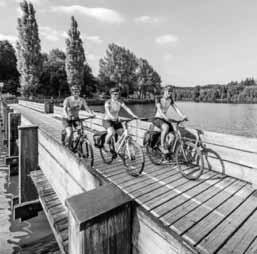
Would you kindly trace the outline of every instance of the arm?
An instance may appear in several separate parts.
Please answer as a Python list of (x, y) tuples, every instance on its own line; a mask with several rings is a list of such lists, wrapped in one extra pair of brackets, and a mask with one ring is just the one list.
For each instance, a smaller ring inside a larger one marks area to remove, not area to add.
[(130, 108), (125, 105), (125, 103), (121, 103), (121, 107), (128, 113), (129, 113), (132, 117), (137, 118), (139, 117), (137, 116), (132, 112)]
[(161, 104), (160, 103), (156, 103), (156, 106), (158, 115), (159, 115), (166, 120), (169, 121), (169, 120), (165, 114), (163, 112), (161, 108)]
[(105, 104), (105, 113), (108, 117), (109, 118), (115, 120), (110, 112), (110, 105), (108, 101), (106, 101)]
[(66, 98), (63, 103), (63, 114), (65, 118), (69, 119), (68, 114), (68, 101)]
[(86, 111), (91, 114), (94, 115), (94, 113), (88, 106), (85, 99), (82, 99), (83, 106)]
[(172, 105), (172, 106), (179, 116), (183, 119), (187, 119), (187, 118), (179, 109), (175, 103)]

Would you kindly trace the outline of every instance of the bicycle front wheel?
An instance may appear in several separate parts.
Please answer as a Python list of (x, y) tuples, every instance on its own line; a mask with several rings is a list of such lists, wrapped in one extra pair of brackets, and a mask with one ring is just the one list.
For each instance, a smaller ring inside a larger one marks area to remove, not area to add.
[(201, 152), (199, 148), (195, 146), (192, 142), (186, 141), (180, 144), (177, 148), (176, 153), (176, 161), (178, 169), (184, 177), (185, 177), (190, 180), (194, 180), (198, 179), (201, 175), (203, 171), (203, 157)]
[(94, 162), (94, 155), (92, 146), (89, 140), (88, 139), (84, 139), (81, 143), (79, 148), (78, 151), (79, 157), (83, 159), (90, 164), (91, 168), (93, 166)]
[(133, 176), (139, 176), (142, 172), (144, 168), (145, 160), (144, 154), (142, 149), (140, 145), (135, 141), (130, 138), (131, 139), (128, 139), (125, 145), (124, 151), (124, 155), (122, 156), (121, 157), (128, 173), (129, 174)]
[(115, 154), (114, 141), (112, 136), (111, 143), (109, 145), (105, 144), (100, 148), (100, 154), (102, 159), (104, 163), (109, 164), (111, 164), (115, 157)]
[(208, 169), (211, 170), (217, 171), (221, 173), (223, 176), (225, 173), (225, 168), (224, 163), (222, 159), (219, 154), (215, 151), (209, 148), (204, 148), (203, 152), (204, 162), (204, 163), (206, 162)]

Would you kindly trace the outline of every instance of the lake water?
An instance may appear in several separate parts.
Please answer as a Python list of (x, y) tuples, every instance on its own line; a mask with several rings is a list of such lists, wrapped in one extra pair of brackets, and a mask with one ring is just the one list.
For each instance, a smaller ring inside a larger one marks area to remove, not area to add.
[[(195, 128), (200, 128), (206, 130), (223, 133), (239, 135), (251, 137), (257, 137), (257, 104), (227, 104), (205, 103), (183, 102), (177, 102), (178, 106), (184, 114), (186, 114), (189, 119), (187, 126)], [(128, 105), (135, 113), (141, 117), (153, 117), (155, 110), (154, 104), (140, 104), (136, 105)], [(103, 112), (103, 106), (95, 106), (94, 108), (99, 111)], [(128, 116), (123, 111), (122, 116)]]

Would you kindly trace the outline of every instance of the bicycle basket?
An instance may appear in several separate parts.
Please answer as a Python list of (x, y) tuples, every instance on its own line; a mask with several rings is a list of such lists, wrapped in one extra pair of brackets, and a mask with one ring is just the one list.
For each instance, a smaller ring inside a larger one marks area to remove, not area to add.
[(102, 148), (105, 140), (106, 132), (107, 131), (102, 131), (104, 132), (99, 132), (94, 134), (93, 137), (94, 142), (94, 146), (98, 148)]

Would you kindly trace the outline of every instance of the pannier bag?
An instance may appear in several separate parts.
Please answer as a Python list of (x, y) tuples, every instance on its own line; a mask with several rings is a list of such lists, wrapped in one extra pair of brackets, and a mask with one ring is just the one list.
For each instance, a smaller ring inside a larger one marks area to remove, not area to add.
[(154, 147), (156, 144), (160, 137), (160, 132), (158, 131), (148, 131), (145, 133), (144, 140), (144, 145), (148, 144), (150, 147)]
[(94, 145), (94, 146), (98, 148), (102, 148), (104, 144), (105, 140), (105, 137), (107, 133), (106, 131), (101, 131), (103, 132), (98, 132), (93, 135)]

